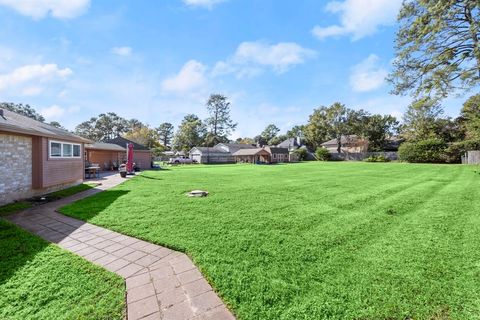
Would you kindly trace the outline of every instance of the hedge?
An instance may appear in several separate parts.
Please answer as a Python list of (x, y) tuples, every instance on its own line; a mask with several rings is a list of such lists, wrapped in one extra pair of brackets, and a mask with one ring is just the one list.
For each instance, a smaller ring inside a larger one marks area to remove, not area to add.
[(402, 144), (399, 148), (398, 153), (400, 160), (409, 162), (418, 163), (444, 163), (447, 161), (446, 150), (448, 146), (444, 141), (437, 139), (431, 139), (415, 142), (406, 142)]

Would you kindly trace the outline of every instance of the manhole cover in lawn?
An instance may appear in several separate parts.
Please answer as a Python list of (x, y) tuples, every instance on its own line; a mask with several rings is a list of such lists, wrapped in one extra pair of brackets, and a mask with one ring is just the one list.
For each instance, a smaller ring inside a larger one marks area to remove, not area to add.
[(209, 194), (208, 191), (198, 190), (195, 190), (188, 192), (186, 195), (190, 197), (205, 197)]

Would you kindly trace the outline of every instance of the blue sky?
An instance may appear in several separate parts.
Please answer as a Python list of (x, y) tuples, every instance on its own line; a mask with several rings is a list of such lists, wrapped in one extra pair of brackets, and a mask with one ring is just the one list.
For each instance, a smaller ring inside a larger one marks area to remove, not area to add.
[[(268, 123), (274, 123), (284, 131), (293, 125), (305, 123), (314, 108), (339, 101), (352, 108), (363, 108), (375, 113), (400, 115), (412, 98), (389, 95), (390, 87), (384, 80), (393, 58), (395, 19), (401, 0), (288, 1), (268, 0), (166, 0), (158, 1), (102, 0), (36, 0), (0, 0), (0, 101), (30, 103), (50, 121), (59, 121), (69, 129), (99, 113), (113, 111), (126, 118), (134, 117), (153, 126), (166, 121), (178, 124), (185, 114), (193, 113), (206, 118), (205, 103), (210, 93), (223, 93), (232, 101), (232, 118), (240, 124), (232, 137), (257, 135)], [(445, 99), (446, 115), (456, 116), (466, 97)]]

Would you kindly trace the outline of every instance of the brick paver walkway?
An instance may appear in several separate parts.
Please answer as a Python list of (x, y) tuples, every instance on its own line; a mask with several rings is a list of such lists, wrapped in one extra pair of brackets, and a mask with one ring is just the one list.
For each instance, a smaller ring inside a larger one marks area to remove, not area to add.
[(59, 214), (55, 210), (67, 204), (109, 188), (122, 182), (118, 175), (104, 178), (101, 186), (58, 201), (35, 207), (7, 217), (10, 221), (48, 241), (58, 244), (59, 246), (124, 277), (126, 281), (127, 297), (127, 314), (129, 320), (146, 319), (211, 319), (226, 320), (235, 319), (199, 271), (185, 254), (93, 225), (82, 221)]

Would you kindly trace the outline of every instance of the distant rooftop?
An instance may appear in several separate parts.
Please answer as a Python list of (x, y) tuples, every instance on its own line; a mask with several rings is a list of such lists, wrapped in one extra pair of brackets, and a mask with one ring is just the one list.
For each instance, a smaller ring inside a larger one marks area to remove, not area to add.
[(126, 148), (127, 143), (132, 143), (134, 147), (133, 149), (136, 150), (143, 150), (147, 151), (151, 150), (147, 147), (143, 145), (139, 144), (127, 139), (120, 136), (117, 137), (113, 139), (110, 139), (103, 141), (104, 143), (115, 144), (122, 147)]
[(87, 149), (106, 150), (111, 151), (126, 151), (126, 147), (122, 147), (116, 144), (111, 143), (97, 142), (96, 142), (92, 144), (86, 144), (85, 147)]

